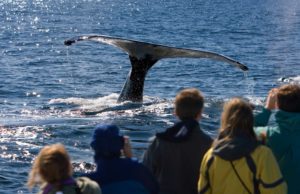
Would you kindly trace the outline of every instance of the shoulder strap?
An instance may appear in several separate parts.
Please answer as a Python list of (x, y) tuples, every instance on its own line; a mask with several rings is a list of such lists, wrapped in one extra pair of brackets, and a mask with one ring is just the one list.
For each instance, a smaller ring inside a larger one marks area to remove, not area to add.
[(82, 193), (77, 183), (76, 183), (75, 187), (76, 186), (75, 188), (76, 194), (82, 194)]
[(253, 178), (254, 190), (254, 194), (260, 194), (259, 187), (259, 181), (256, 177), (257, 170), (256, 165), (254, 162), (254, 161), (250, 154), (246, 156), (246, 161), (250, 169), (253, 174)]
[[(256, 177), (256, 173), (257, 169), (256, 170), (256, 165), (254, 162), (254, 161), (250, 155), (250, 154), (246, 156), (246, 160), (247, 164), (253, 175), (254, 193), (255, 194), (260, 194), (259, 187), (259, 181)], [(214, 160), (214, 155), (212, 155), (211, 158), (208, 159), (207, 166), (205, 173), (205, 176), (207, 180), (207, 184), (204, 188), (200, 190), (199, 194), (203, 194), (208, 190), (210, 186), (209, 175), (209, 169), (212, 164)], [(239, 180), (248, 193), (251, 194), (251, 192), (245, 184), (243, 180), (242, 180), (235, 167), (231, 160), (230, 162), (232, 167)]]
[(249, 194), (251, 194), (251, 192), (246, 185), (240, 176), (235, 167), (232, 161), (230, 161), (230, 163), (237, 177), (242, 185)]
[[(259, 181), (256, 177), (256, 171), (257, 173), (256, 165), (250, 154), (249, 154), (245, 157), (246, 159), (247, 164), (253, 175), (252, 181), (253, 181), (254, 190), (254, 194), (260, 194), (259, 187)], [(243, 180), (241, 178), (232, 162), (230, 162), (233, 169), (239, 180), (242, 184), (245, 189), (246, 189), (249, 194), (251, 194), (250, 190), (248, 188), (245, 184)]]
[(45, 188), (43, 190), (43, 194), (48, 194), (53, 187), (51, 186), (53, 185), (47, 184)]
[(74, 180), (75, 188), (75, 190), (76, 194), (82, 194), (82, 193), (77, 181), (79, 180)]

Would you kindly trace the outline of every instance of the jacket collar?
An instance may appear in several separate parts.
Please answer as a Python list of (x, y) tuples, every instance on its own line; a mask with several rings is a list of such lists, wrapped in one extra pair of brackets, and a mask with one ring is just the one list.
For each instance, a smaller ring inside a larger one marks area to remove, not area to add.
[(189, 119), (191, 120), (187, 120), (181, 121), (177, 123), (171, 127), (166, 129), (166, 131), (159, 133), (155, 134), (157, 138), (172, 142), (183, 142), (189, 139), (192, 133), (195, 129), (200, 129), (199, 122), (193, 119)]

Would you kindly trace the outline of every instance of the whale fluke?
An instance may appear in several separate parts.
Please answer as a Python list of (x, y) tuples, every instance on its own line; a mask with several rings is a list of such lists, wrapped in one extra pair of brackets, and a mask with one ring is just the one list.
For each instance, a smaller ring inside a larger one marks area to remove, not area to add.
[(114, 37), (99, 35), (85, 35), (81, 36), (78, 36), (64, 41), (65, 46), (69, 46), (79, 41), (94, 41), (103, 43), (111, 45), (119, 48), (128, 54), (131, 64), (132, 68), (127, 78), (119, 97), (118, 102), (129, 100), (135, 102), (141, 102), (143, 99), (143, 92), (144, 82), (146, 75), (148, 71), (155, 63), (161, 59), (168, 58), (206, 58), (214, 60), (221, 61), (228, 63), (244, 71), (248, 71), (248, 67), (226, 56), (216, 53), (212, 52), (181, 48), (172, 47), (144, 42)]

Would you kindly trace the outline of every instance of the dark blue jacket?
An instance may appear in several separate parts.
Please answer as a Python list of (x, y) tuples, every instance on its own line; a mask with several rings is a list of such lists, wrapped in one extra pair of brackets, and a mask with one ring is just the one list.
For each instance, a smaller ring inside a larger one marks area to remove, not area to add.
[(96, 161), (97, 167), (96, 171), (87, 175), (86, 176), (95, 181), (99, 184), (103, 194), (155, 194), (159, 193), (158, 184), (154, 177), (148, 169), (142, 164), (135, 160), (128, 158), (116, 158), (112, 159), (99, 159)]

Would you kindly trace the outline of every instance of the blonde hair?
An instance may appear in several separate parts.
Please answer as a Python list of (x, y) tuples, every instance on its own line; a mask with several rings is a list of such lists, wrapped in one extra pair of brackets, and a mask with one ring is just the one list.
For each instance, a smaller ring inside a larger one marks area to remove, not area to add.
[(238, 136), (242, 136), (254, 139), (256, 138), (253, 128), (254, 117), (251, 105), (247, 102), (239, 98), (234, 98), (224, 104), (221, 120), (220, 135), (225, 139), (230, 139)]
[(277, 94), (277, 100), (278, 108), (284, 111), (291, 112), (300, 112), (300, 86), (296, 84), (289, 84), (279, 87)]
[(197, 117), (200, 112), (201, 114), (203, 107), (204, 103), (204, 99), (201, 93), (198, 89), (194, 88), (189, 88), (191, 89), (185, 89), (181, 91), (176, 95), (175, 102), (175, 112), (178, 117), (182, 120), (187, 119), (193, 119)]
[(70, 178), (72, 175), (72, 167), (69, 156), (65, 148), (62, 144), (54, 144), (52, 145), (46, 146), (42, 148), (40, 152), (36, 158), (33, 164), (32, 169), (29, 176), (28, 182), (27, 184), (29, 188), (31, 188), (37, 184), (38, 184), (37, 180), (36, 180), (38, 176), (42, 179), (42, 182), (53, 184), (58, 190), (61, 186), (61, 182), (66, 179)]

